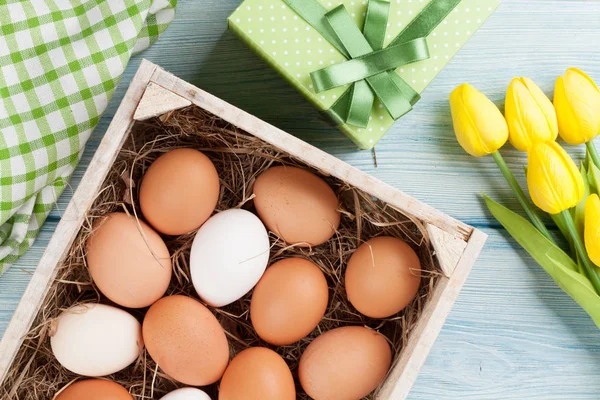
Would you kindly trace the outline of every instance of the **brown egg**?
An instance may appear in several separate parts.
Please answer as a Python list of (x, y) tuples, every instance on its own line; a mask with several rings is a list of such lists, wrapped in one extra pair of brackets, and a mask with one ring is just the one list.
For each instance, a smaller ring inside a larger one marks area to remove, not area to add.
[(303, 338), (312, 332), (320, 322), (327, 308), (328, 302), (328, 285), (324, 275), (318, 266), (307, 260), (300, 258), (288, 258), (277, 262), (268, 268), (254, 290), (251, 302), (251, 318), (252, 324), (258, 335), (267, 342), (276, 345), (289, 345)]
[(177, 381), (192, 386), (203, 386), (211, 384), (220, 379), (229, 361), (229, 346), (223, 329), (213, 314), (197, 300), (184, 296), (176, 295), (163, 298), (152, 305), (145, 316), (142, 329), (144, 342), (151, 357), (163, 371)]
[(218, 400), (291, 400), (296, 400), (295, 383), (289, 368), (283, 358), (272, 350), (261, 347), (251, 347), (241, 352), (233, 358), (221, 381)]
[(329, 185), (321, 178), (304, 169), (287, 166), (277, 166), (269, 169), (260, 175), (256, 180), (254, 187), (254, 204), (260, 217), (269, 230), (273, 232), (290, 244), (311, 245), (315, 246), (324, 243), (333, 236), (340, 223), (340, 214), (338, 210), (338, 199)]
[(54, 400), (133, 400), (133, 398), (125, 388), (114, 382), (106, 380), (96, 379), (89, 379), (76, 382), (70, 385), (59, 394)]
[(391, 365), (392, 356), (389, 344), (384, 336), (372, 330), (357, 326), (348, 326), (331, 330), (316, 338), (306, 349), (301, 357), (298, 369), (299, 379), (302, 387), (310, 397), (316, 400), (358, 400), (366, 396), (378, 386), (384, 379)]
[(220, 187), (219, 179), (215, 166), (207, 156), (196, 150), (183, 148), (170, 151), (153, 162), (143, 177), (140, 190), (140, 205), (143, 215), (154, 228), (163, 234), (172, 235), (181, 235), (192, 231), (198, 228), (211, 216), (218, 202)]
[(418, 291), (421, 279), (421, 267), (419, 258), (413, 249), (402, 240), (392, 237), (381, 236), (370, 240), (360, 246), (352, 256), (348, 263), (345, 275), (345, 285), (348, 299), (359, 312), (366, 316), (374, 318), (384, 318), (394, 315), (406, 307), (415, 297)]
[(124, 213), (113, 213), (96, 222), (93, 227), (93, 232), (87, 242), (87, 250), (86, 259), (91, 276), (100, 291), (114, 302), (124, 307), (135, 308), (147, 307), (163, 296), (170, 282), (172, 270), (169, 252), (161, 237), (144, 222)]

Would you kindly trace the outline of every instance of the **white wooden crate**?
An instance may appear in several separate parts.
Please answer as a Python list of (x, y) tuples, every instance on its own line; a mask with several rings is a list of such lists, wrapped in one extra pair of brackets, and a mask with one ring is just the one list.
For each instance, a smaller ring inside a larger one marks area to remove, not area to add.
[(60, 266), (79, 232), (85, 218), (118, 154), (129, 135), (135, 121), (146, 119), (194, 104), (323, 172), (339, 179), (393, 206), (402, 212), (417, 218), (426, 226), (439, 264), (443, 272), (406, 344), (386, 380), (378, 392), (377, 398), (383, 400), (400, 400), (406, 398), (440, 331), (487, 238), (486, 234), (450, 217), (341, 161), (334, 157), (178, 78), (147, 61), (143, 61), (87, 171), (63, 216), (0, 343), (0, 385), (4, 379), (24, 339), (31, 326)]

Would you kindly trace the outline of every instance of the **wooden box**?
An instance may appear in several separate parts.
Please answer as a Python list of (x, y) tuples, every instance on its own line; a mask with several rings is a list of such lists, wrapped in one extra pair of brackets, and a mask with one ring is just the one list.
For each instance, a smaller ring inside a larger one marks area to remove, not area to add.
[(49, 244), (0, 344), (0, 384), (4, 380), (44, 300), (60, 266), (84, 223), (87, 213), (136, 121), (143, 120), (191, 105), (199, 107), (318, 170), (361, 190), (419, 221), (427, 230), (431, 247), (441, 274), (419, 318), (393, 365), (388, 377), (376, 393), (375, 397), (384, 400), (398, 400), (406, 398), (485, 242), (487, 236), (482, 232), (456, 220), (339, 160), (334, 157), (183, 81), (150, 62), (144, 61), (134, 78), (107, 132)]

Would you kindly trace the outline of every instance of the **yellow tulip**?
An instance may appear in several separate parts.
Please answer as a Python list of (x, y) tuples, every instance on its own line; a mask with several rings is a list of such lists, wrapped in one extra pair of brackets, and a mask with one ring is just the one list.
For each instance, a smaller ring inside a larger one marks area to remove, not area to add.
[(600, 91), (592, 79), (582, 71), (574, 68), (571, 68), (566, 71), (565, 75), (557, 78), (554, 97), (554, 104), (558, 119), (559, 133), (563, 140), (569, 144), (576, 145), (587, 143), (596, 137), (600, 131)]
[(528, 165), (527, 178), (528, 186), (532, 200), (539, 208), (551, 214), (558, 214), (575, 206), (580, 202), (584, 194), (584, 181), (579, 171), (570, 156), (555, 142), (538, 142), (531, 147), (528, 153)]
[(600, 199), (597, 194), (592, 194), (587, 198), (585, 206), (585, 230), (584, 234), (585, 240), (585, 246), (589, 257), (594, 264), (600, 265)]
[(450, 96), (450, 102), (454, 128), (458, 142), (466, 152), (475, 157), (479, 157), (494, 153), (504, 145), (508, 138), (508, 128), (505, 119), (495, 104), (489, 100), (486, 96), (469, 84), (463, 84), (455, 89)]
[(509, 129), (509, 139), (512, 145), (519, 150), (526, 152), (535, 143), (539, 141), (554, 141), (558, 135), (558, 126), (556, 113), (551, 101), (544, 93), (531, 79), (524, 77), (522, 78), (514, 78), (509, 86), (506, 98), (505, 114)]

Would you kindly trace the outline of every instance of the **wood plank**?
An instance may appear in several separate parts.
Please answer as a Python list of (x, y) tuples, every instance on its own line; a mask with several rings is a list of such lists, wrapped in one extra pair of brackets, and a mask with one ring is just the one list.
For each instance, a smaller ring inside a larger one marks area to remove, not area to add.
[(41, 257), (52, 236), (57, 225), (57, 221), (47, 221), (42, 227), (34, 247), (23, 256), (19, 261), (17, 265), (7, 271), (0, 279), (0, 337), (2, 336), (21, 298), (26, 287), (35, 271)]
[[(466, 284), (408, 398), (412, 400), (452, 399), (483, 400), (512, 399), (548, 400), (597, 399), (600, 388), (597, 372), (600, 361), (600, 333), (581, 309), (503, 233), (492, 228), (497, 226), (485, 211), (478, 195), (483, 191), (511, 206), (516, 206), (491, 160), (476, 160), (466, 155), (455, 145), (447, 102), (448, 93), (461, 82), (470, 81), (502, 106), (505, 89), (512, 76), (531, 76), (551, 95), (554, 80), (567, 66), (579, 66), (600, 81), (600, 5), (599, 1), (521, 0), (504, 1), (500, 8), (424, 93), (424, 98), (413, 111), (394, 126), (376, 149), (380, 168), (374, 168), (370, 152), (359, 152), (339, 133), (322, 122), (315, 111), (232, 35), (225, 33), (225, 18), (239, 4), (239, 0), (180, 0), (175, 21), (162, 38), (143, 55), (184, 79), (238, 106), (437, 208), (472, 225), (483, 226), (490, 237), (481, 258)], [(4, 332), (12, 304), (16, 304), (29, 278), (20, 268), (32, 269), (40, 257), (52, 223), (46, 224), (36, 245), (14, 268), (0, 278), (0, 335)], [(94, 133), (72, 183), (76, 187), (141, 60), (139, 56), (132, 60), (100, 125)], [(523, 155), (507, 147), (503, 152), (509, 164), (518, 175), (525, 160)], [(66, 189), (53, 216), (62, 215), (72, 190)]]

